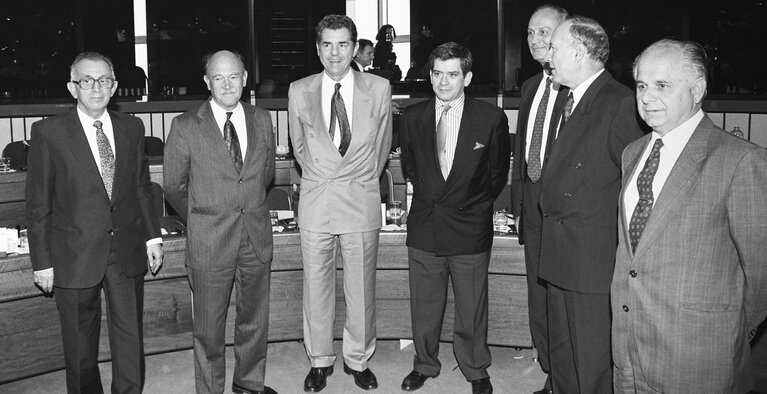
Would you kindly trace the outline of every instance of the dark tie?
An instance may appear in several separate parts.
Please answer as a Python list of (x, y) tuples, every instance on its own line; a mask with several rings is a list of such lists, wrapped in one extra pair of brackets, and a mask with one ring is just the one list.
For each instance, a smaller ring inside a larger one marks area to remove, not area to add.
[(551, 78), (547, 78), (543, 94), (536, 113), (528, 156), (527, 163), (527, 172), (529, 177), (533, 183), (537, 182), (540, 178), (542, 165), (540, 155), (542, 144), (543, 128), (550, 95)]
[(112, 149), (108, 139), (103, 130), (101, 121), (97, 120), (92, 124), (96, 129), (97, 145), (100, 157), (101, 173), (102, 179), (109, 198), (111, 201), (114, 173), (114, 157)]
[(446, 147), (448, 128), (446, 117), (447, 113), (450, 109), (450, 105), (445, 104), (442, 108), (442, 113), (440, 114), (440, 118), (437, 125), (437, 142), (436, 146), (440, 169), (444, 179), (447, 179), (449, 173), (446, 152)]
[(662, 139), (657, 139), (652, 148), (649, 156), (637, 179), (637, 187), (639, 195), (639, 200), (633, 212), (629, 226), (629, 234), (632, 250), (635, 251), (653, 207), (653, 197), (652, 184), (659, 165), (660, 150), (663, 145)]
[(568, 120), (571, 114), (574, 103), (574, 99), (572, 91), (571, 91), (568, 96), (565, 102), (563, 110), (562, 125), (564, 125)]
[(231, 158), (236, 170), (239, 174), (243, 165), (242, 154), (237, 134), (234, 126), (230, 119), (233, 113), (234, 112), (226, 112), (227, 118), (223, 128), (225, 141), (230, 153)]
[(351, 133), (344, 101), (340, 93), (341, 83), (335, 83), (335, 91), (331, 100), (331, 115), (329, 131), (331, 141), (333, 140), (335, 127), (334, 126), (337, 120), (341, 136), (341, 140), (338, 149), (341, 156), (344, 156), (349, 146), (351, 139)]

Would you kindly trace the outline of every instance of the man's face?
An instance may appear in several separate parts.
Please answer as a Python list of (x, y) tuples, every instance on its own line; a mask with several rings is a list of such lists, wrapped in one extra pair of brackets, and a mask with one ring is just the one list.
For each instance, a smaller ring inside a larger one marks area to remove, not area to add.
[(204, 80), (215, 102), (221, 107), (227, 110), (231, 110), (235, 108), (242, 94), (243, 89), (246, 85), (247, 77), (247, 73), (238, 57), (232, 53), (226, 52), (220, 52), (213, 55), (208, 64)]
[(374, 48), (369, 45), (359, 49), (355, 58), (364, 68), (372, 64), (374, 57)]
[(527, 41), (532, 57), (542, 65), (545, 63), (553, 31), (554, 31), (561, 20), (555, 11), (545, 8), (533, 14), (529, 22), (527, 30)]
[(319, 41), (317, 45), (317, 52), (321, 62), (323, 65), (326, 73), (335, 81), (339, 81), (348, 73), (353, 56), (356, 49), (356, 44), (351, 39), (351, 32), (346, 28), (336, 30), (328, 29), (322, 30)]
[(677, 51), (669, 49), (660, 49), (649, 52), (642, 56), (636, 70), (636, 92), (638, 111), (642, 119), (657, 132), (663, 136), (693, 116), (696, 111), (705, 91), (705, 80), (689, 73), (685, 74), (685, 69), (682, 65), (682, 56)]
[(444, 102), (451, 102), (460, 97), (463, 92), (465, 87), (469, 86), (472, 76), (471, 70), (465, 76), (461, 69), (461, 63), (459, 58), (453, 58), (444, 61), (439, 59), (435, 59), (433, 67), (430, 73), (432, 87), (437, 97)]
[(558, 26), (554, 31), (550, 43), (550, 49), (546, 59), (550, 64), (552, 73), (552, 78), (554, 82), (573, 88), (576, 86), (571, 86), (577, 70), (577, 45), (576, 41), (569, 32), (571, 23), (566, 21)]
[(114, 75), (108, 64), (105, 61), (84, 59), (76, 65), (71, 76), (73, 81), (82, 81), (86, 79), (95, 80), (93, 87), (89, 89), (83, 89), (77, 84), (70, 82), (66, 85), (71, 94), (77, 101), (80, 108), (94, 118), (99, 117), (104, 111), (117, 87), (117, 83), (115, 80), (111, 87), (102, 86), (98, 81), (103, 78), (114, 79)]

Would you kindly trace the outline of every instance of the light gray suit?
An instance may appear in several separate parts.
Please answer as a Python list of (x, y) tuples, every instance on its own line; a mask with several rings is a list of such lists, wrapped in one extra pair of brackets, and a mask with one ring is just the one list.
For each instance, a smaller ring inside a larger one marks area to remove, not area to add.
[(272, 254), (272, 239), (270, 219), (265, 193), (274, 176), (274, 147), (271, 118), (268, 111), (242, 102), (247, 126), (247, 149), (241, 171), (237, 173), (223, 137), (221, 126), (216, 123), (209, 100), (200, 106), (173, 119), (166, 143), (164, 161), (164, 186), (166, 197), (187, 223), (186, 265), (193, 296), (195, 371), (198, 392), (223, 392), (225, 378), (225, 363), (224, 342), (226, 316), (233, 283), (237, 284), (237, 313), (234, 339), (236, 360), (233, 380), (236, 385), (263, 391), (266, 355), (269, 308), (269, 283)]
[(704, 117), (686, 145), (659, 194), (635, 252), (631, 252), (623, 200), (630, 178), (645, 164), (638, 162), (652, 135), (648, 135), (627, 146), (623, 154), (623, 181), (619, 225), (619, 244), (611, 290), (612, 312), (612, 349), (615, 366), (615, 392), (635, 392), (634, 383), (665, 393), (746, 393), (750, 386), (750, 356), (748, 336), (767, 314), (767, 151), (728, 134)]
[(304, 276), (304, 336), (306, 349), (313, 367), (328, 367), (336, 361), (332, 345), (335, 314), (335, 274), (336, 249), (340, 249), (343, 262), (344, 284), (347, 312), (344, 334), (344, 358), (350, 368), (361, 371), (367, 369), (367, 361), (375, 350), (375, 274), (378, 244), (378, 233), (381, 226), (379, 179), (387, 160), (392, 138), (391, 91), (388, 81), (374, 75), (349, 70), (354, 74), (353, 111), (351, 129), (352, 138), (346, 154), (342, 157), (330, 138), (322, 110), (322, 72), (292, 83), (289, 92), (289, 130), (295, 156), (302, 170), (299, 218)]

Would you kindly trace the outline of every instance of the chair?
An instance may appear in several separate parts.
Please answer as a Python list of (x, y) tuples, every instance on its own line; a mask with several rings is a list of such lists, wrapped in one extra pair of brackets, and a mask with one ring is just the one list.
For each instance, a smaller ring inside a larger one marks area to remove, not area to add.
[(23, 140), (21, 141), (15, 141), (10, 143), (6, 145), (2, 152), (2, 157), (6, 157), (10, 158), (11, 169), (12, 168), (16, 170), (25, 169), (27, 165), (27, 156), (29, 149), (29, 145), (27, 140)]
[(164, 143), (161, 138), (148, 136), (149, 137), (145, 137), (145, 152), (147, 156), (164, 156)]
[(290, 210), (290, 199), (287, 192), (285, 190), (273, 187), (267, 192), (267, 203), (270, 210)]
[(389, 169), (384, 169), (383, 173), (379, 179), (380, 183), (380, 194), (382, 203), (387, 203), (395, 200), (394, 193), (393, 176)]

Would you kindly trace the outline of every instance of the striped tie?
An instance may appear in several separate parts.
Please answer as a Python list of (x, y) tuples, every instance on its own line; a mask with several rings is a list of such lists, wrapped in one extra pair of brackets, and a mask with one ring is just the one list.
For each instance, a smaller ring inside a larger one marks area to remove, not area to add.
[(331, 116), (329, 132), (332, 141), (334, 137), (334, 123), (337, 121), (341, 136), (341, 140), (338, 149), (341, 156), (344, 156), (349, 146), (351, 138), (351, 133), (344, 101), (340, 93), (341, 83), (335, 83), (335, 91), (332, 97), (331, 104)]
[(96, 129), (97, 145), (100, 157), (101, 173), (102, 179), (110, 201), (112, 197), (112, 192), (115, 166), (114, 159), (114, 155), (109, 141), (103, 130), (103, 126), (101, 121), (97, 120), (92, 124)]
[(446, 117), (451, 107), (447, 104), (442, 107), (442, 111), (437, 127), (437, 142), (436, 146), (440, 169), (444, 179), (447, 179), (449, 172), (449, 168), (447, 160), (446, 148), (448, 128)]

